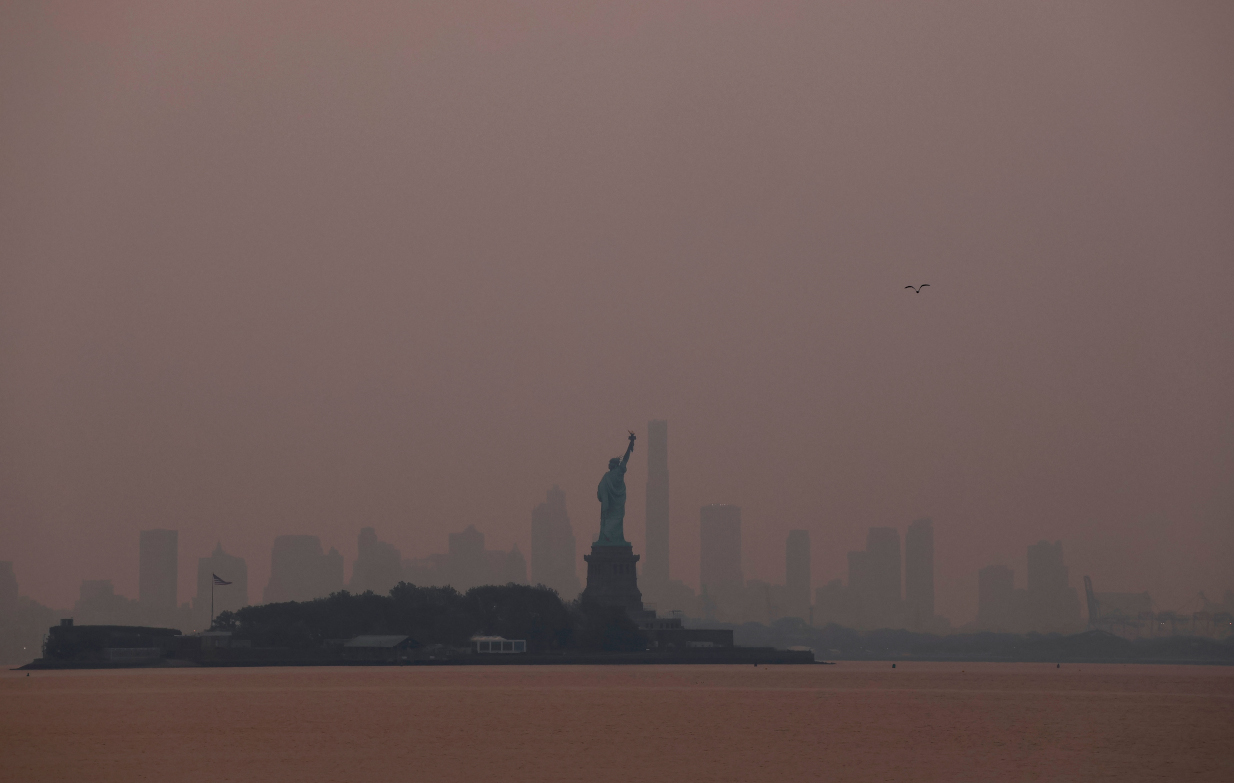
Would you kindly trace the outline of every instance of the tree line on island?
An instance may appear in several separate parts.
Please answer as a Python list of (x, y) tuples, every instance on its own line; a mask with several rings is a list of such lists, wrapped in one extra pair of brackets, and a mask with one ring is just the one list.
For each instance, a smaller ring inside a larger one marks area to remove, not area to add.
[[(401, 582), (387, 594), (338, 592), (316, 600), (258, 605), (220, 613), (211, 629), (230, 632), (232, 640), (247, 640), (251, 647), (302, 651), (323, 650), (363, 635), (409, 636), (419, 646), (465, 648), (476, 635), (526, 640), (528, 653), (583, 651), (630, 652), (647, 649), (649, 639), (620, 607), (563, 601), (550, 587), (509, 584), (480, 586), (461, 592), (451, 587), (421, 587)], [(1128, 640), (1097, 629), (1074, 635), (993, 633), (989, 632), (938, 635), (889, 629), (862, 632), (832, 624), (818, 628), (793, 617), (767, 625), (708, 623), (707, 627), (732, 629), (737, 647), (811, 648), (819, 660), (896, 660), (977, 661), (1234, 663), (1234, 636), (1223, 640), (1181, 636)], [(146, 647), (163, 637), (180, 634), (173, 629), (126, 626), (77, 626), (70, 634), (45, 636), (44, 656), (61, 661), (97, 654), (105, 647)], [(51, 620), (39, 616), (32, 619), (46, 629)], [(0, 641), (4, 641), (5, 624), (0, 621)]]
[(424, 645), (468, 646), (473, 635), (483, 635), (526, 640), (529, 653), (572, 650), (633, 651), (646, 649), (648, 640), (622, 608), (577, 601), (568, 603), (549, 587), (511, 584), (474, 587), (462, 593), (451, 587), (423, 587), (401, 582), (384, 595), (368, 592), (354, 594), (344, 591), (311, 601), (274, 603), (221, 612), (212, 625), (212, 630), (232, 632), (233, 638), (250, 640), (254, 647), (310, 649), (362, 635), (405, 635)]

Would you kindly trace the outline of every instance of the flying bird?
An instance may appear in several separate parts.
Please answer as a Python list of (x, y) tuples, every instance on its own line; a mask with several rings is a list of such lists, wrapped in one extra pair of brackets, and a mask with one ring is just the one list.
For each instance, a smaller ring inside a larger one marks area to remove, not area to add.
[(929, 286), (929, 284), (922, 284), (915, 288), (911, 285), (905, 286), (905, 288), (909, 289), (913, 289), (915, 293), (920, 293), (920, 289)]

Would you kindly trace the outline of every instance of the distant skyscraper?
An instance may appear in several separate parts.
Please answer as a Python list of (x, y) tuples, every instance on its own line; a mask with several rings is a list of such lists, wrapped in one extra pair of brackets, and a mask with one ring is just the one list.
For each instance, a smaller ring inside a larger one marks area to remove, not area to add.
[(292, 601), (305, 601), (327, 596), (343, 588), (343, 557), (335, 548), (324, 554), (318, 537), (309, 535), (284, 535), (276, 538), (272, 550), (270, 580), (263, 594), (264, 603)]
[(901, 600), (902, 592), (902, 564), (899, 531), (890, 527), (870, 528), (868, 533), (866, 552), (870, 578), (869, 595), (865, 607), (868, 621), (875, 627), (898, 627), (902, 622)]
[(567, 512), (565, 493), (556, 486), (548, 491), (546, 501), (533, 508), (531, 520), (531, 581), (535, 584), (542, 584), (557, 591), (564, 600), (570, 601), (577, 597), (582, 589), (577, 574), (578, 557), (575, 538)]
[(493, 583), (489, 576), (489, 562), (486, 557), (484, 535), (472, 525), (458, 533), (448, 534), (448, 570), (450, 574), (449, 584), (463, 592), (471, 587)]
[(1028, 547), (1028, 585), (1027, 594), (1029, 622), (1032, 630), (1044, 631), (1069, 630), (1077, 628), (1080, 623), (1080, 611), (1077, 591), (1069, 585), (1069, 571), (1064, 562), (1061, 540), (1053, 542), (1042, 541)]
[(349, 590), (354, 593), (362, 593), (368, 591), (384, 595), (402, 579), (402, 561), (400, 551), (390, 544), (378, 539), (374, 527), (361, 528), (358, 538), (357, 558), (353, 565), (352, 578), (349, 584)]
[(702, 587), (709, 595), (710, 600), (718, 604), (738, 598), (744, 587), (742, 566), (741, 510), (739, 506), (723, 504), (704, 505), (700, 510), (700, 579)]
[(174, 610), (177, 606), (178, 562), (178, 532), (173, 530), (156, 529), (140, 531), (139, 544), (139, 600), (144, 609), (163, 610)]
[(875, 604), (873, 571), (870, 565), (869, 553), (863, 550), (847, 552), (848, 580), (846, 593), (847, 611), (841, 613), (855, 625), (863, 627), (870, 624), (868, 618), (871, 608)]
[(977, 620), (980, 625), (990, 630), (1017, 630), (1020, 624), (1016, 614), (1016, 597), (1014, 587), (1014, 572), (1008, 567), (1001, 565), (992, 565), (980, 570), (978, 574), (978, 607)]
[(648, 423), (647, 448), (646, 523), (646, 550), (641, 569), (640, 580), (643, 584), (644, 592), (656, 596), (662, 594), (670, 579), (669, 557), (670, 539), (669, 470), (668, 465), (668, 422), (663, 420), (653, 420)]
[(791, 530), (786, 541), (786, 601), (785, 612), (786, 616), (808, 620), (810, 616), (811, 578), (811, 552), (809, 531), (805, 530)]
[(248, 605), (247, 572), (246, 561), (242, 558), (225, 553), (219, 542), (210, 556), (198, 558), (197, 581), (197, 593), (193, 601), (193, 624), (197, 629), (207, 629), (210, 621), (212, 575), (216, 574), (231, 585), (215, 588), (213, 599), (213, 608), (216, 615), (224, 611), (235, 611)]
[(907, 530), (905, 540), (905, 603), (907, 618), (911, 628), (924, 629), (933, 621), (935, 611), (934, 568), (934, 544), (932, 519), (922, 518), (911, 523)]

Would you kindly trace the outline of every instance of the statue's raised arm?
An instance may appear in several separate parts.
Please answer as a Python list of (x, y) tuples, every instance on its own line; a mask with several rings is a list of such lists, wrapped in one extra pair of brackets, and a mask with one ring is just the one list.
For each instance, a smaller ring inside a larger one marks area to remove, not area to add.
[(629, 443), (626, 451), (621, 461), (622, 468), (627, 464), (634, 447), (634, 443), (636, 439), (636, 435), (633, 431), (629, 431)]

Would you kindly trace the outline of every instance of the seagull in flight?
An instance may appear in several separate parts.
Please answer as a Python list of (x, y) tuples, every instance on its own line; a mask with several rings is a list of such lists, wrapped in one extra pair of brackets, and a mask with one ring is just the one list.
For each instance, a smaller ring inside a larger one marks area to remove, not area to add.
[(914, 286), (910, 285), (904, 287), (908, 289), (913, 289), (915, 293), (920, 293), (920, 289), (925, 287), (929, 287), (929, 284), (921, 284), (920, 286), (914, 288)]

